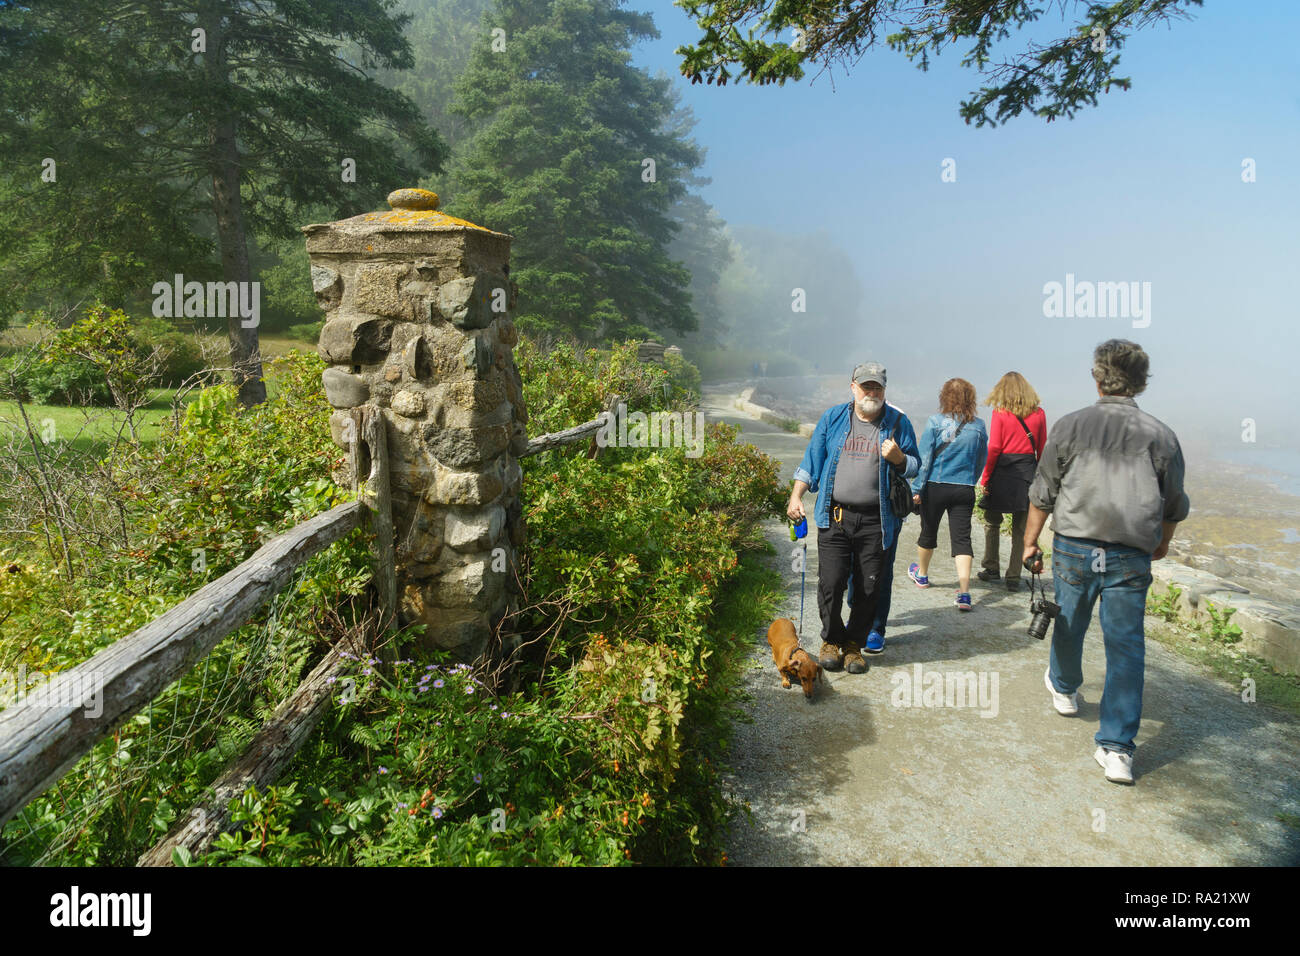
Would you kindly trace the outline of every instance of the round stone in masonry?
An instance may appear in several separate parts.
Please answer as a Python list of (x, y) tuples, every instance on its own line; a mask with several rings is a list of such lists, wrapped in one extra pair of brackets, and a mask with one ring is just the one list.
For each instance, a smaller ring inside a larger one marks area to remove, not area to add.
[(425, 410), (425, 398), (421, 393), (405, 388), (394, 396), (391, 406), (393, 411), (408, 418), (414, 418), (423, 414)]
[(431, 210), (437, 210), (440, 201), (438, 194), (428, 190), (417, 188), (403, 188), (392, 191), (387, 197), (387, 201), (392, 209)]
[(370, 388), (363, 379), (337, 368), (327, 368), (322, 374), (322, 382), (327, 400), (333, 408), (340, 409), (356, 407), (365, 404), (370, 395)]

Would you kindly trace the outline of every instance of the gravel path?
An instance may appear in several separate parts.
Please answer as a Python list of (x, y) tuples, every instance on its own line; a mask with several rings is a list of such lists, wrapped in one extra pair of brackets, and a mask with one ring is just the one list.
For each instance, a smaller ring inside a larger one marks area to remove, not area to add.
[[(1104, 658), (1097, 618), (1085, 641), (1083, 700), (1078, 718), (1057, 716), (1042, 681), (1049, 647), (1026, 636), (1028, 595), (973, 582), (974, 611), (963, 615), (953, 606), (957, 580), (943, 544), (930, 571), (934, 587), (922, 592), (906, 580), (906, 566), (914, 559), (918, 521), (909, 517), (902, 531), (886, 649), (864, 675), (830, 674), (817, 702), (807, 705), (798, 689), (782, 690), (763, 631), (757, 633), (745, 683), (751, 722), (735, 725), (729, 788), (753, 810), (732, 829), (727, 854), (732, 865), (997, 865), (1294, 865), (1300, 862), (1300, 831), (1278, 820), (1278, 813), (1300, 816), (1300, 720), (1263, 703), (1245, 704), (1235, 689), (1149, 639), (1143, 719), (1135, 762), (1136, 786), (1108, 784), (1093, 758)], [(782, 462), (782, 478), (791, 477), (807, 441), (731, 409), (730, 392), (705, 390), (704, 409), (709, 418), (742, 426), (745, 439)], [(909, 705), (902, 693), (934, 674), (974, 673), (986, 690), (982, 706)], [(790, 567), (787, 526), (773, 521), (767, 529), (789, 586), (781, 615), (799, 622), (800, 581)], [(817, 574), (815, 527), (810, 527), (802, 644), (815, 653), (820, 643), (814, 588)], [(811, 516), (815, 496), (808, 495), (804, 505)]]

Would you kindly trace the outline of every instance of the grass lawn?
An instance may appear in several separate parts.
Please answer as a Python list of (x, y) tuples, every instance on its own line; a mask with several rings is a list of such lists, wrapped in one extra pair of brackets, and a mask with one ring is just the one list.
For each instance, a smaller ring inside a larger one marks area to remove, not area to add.
[[(115, 408), (50, 405), (24, 403), (26, 415), (38, 439), (71, 444), (75, 450), (85, 451), (106, 447), (122, 426), (124, 415)], [(137, 413), (137, 432), (142, 441), (148, 442), (156, 438), (161, 423), (169, 417), (174, 389), (151, 389), (151, 402)], [(8, 444), (10, 435), (16, 433), (26, 439), (24, 425), (16, 401), (0, 401), (0, 443)]]
[[(24, 407), (32, 428), (39, 439), (69, 443), (76, 451), (90, 451), (106, 448), (122, 425), (124, 414), (113, 408), (33, 404), (27, 403)], [(148, 442), (155, 440), (162, 425), (170, 416), (175, 389), (157, 388), (151, 390), (151, 401), (137, 415), (137, 431), (141, 441)], [(23, 437), (26, 448), (25, 428), (16, 402), (0, 400), (0, 446), (6, 445), (14, 432)], [(314, 347), (303, 341), (281, 336), (263, 336), (260, 343), (263, 356), (268, 362), (295, 349), (306, 351)], [(266, 376), (268, 392), (274, 395), (276, 388), (275, 374), (268, 369)], [(186, 404), (198, 394), (191, 390), (185, 398)], [(27, 332), (24, 328), (10, 332)]]

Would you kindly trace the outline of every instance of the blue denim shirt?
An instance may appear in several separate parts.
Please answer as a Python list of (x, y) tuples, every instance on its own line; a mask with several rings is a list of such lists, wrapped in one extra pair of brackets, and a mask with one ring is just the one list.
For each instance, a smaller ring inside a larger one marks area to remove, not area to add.
[(987, 456), (988, 436), (984, 422), (977, 418), (968, 423), (946, 449), (938, 460), (934, 461), (934, 453), (940, 444), (953, 438), (958, 426), (957, 420), (948, 415), (939, 413), (931, 415), (919, 439), (921, 462), (919, 472), (911, 483), (914, 493), (919, 494), (928, 481), (944, 483), (971, 485), (977, 484), (985, 466)]
[[(827, 410), (820, 418), (801, 463), (794, 473), (794, 479), (806, 482), (810, 491), (818, 494), (814, 517), (818, 529), (830, 528), (830, 508), (837, 464), (850, 428), (854, 402), (850, 401)], [(896, 406), (886, 403), (884, 414), (879, 423), (881, 442), (893, 438), (906, 457), (904, 475), (909, 478), (917, 474), (921, 463), (914, 430), (909, 420)], [(888, 499), (891, 465), (881, 456), (879, 477), (883, 546), (886, 550), (892, 545), (903, 521), (893, 515)]]

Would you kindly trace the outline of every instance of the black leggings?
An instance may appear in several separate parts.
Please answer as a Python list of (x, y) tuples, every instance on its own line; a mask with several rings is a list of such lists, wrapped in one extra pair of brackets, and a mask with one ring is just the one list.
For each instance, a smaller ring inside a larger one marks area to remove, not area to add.
[(974, 556), (971, 541), (971, 523), (975, 499), (975, 488), (970, 485), (928, 482), (921, 492), (921, 529), (918, 540), (918, 546), (928, 550), (936, 549), (938, 525), (943, 514), (947, 512), (953, 558), (960, 555)]

